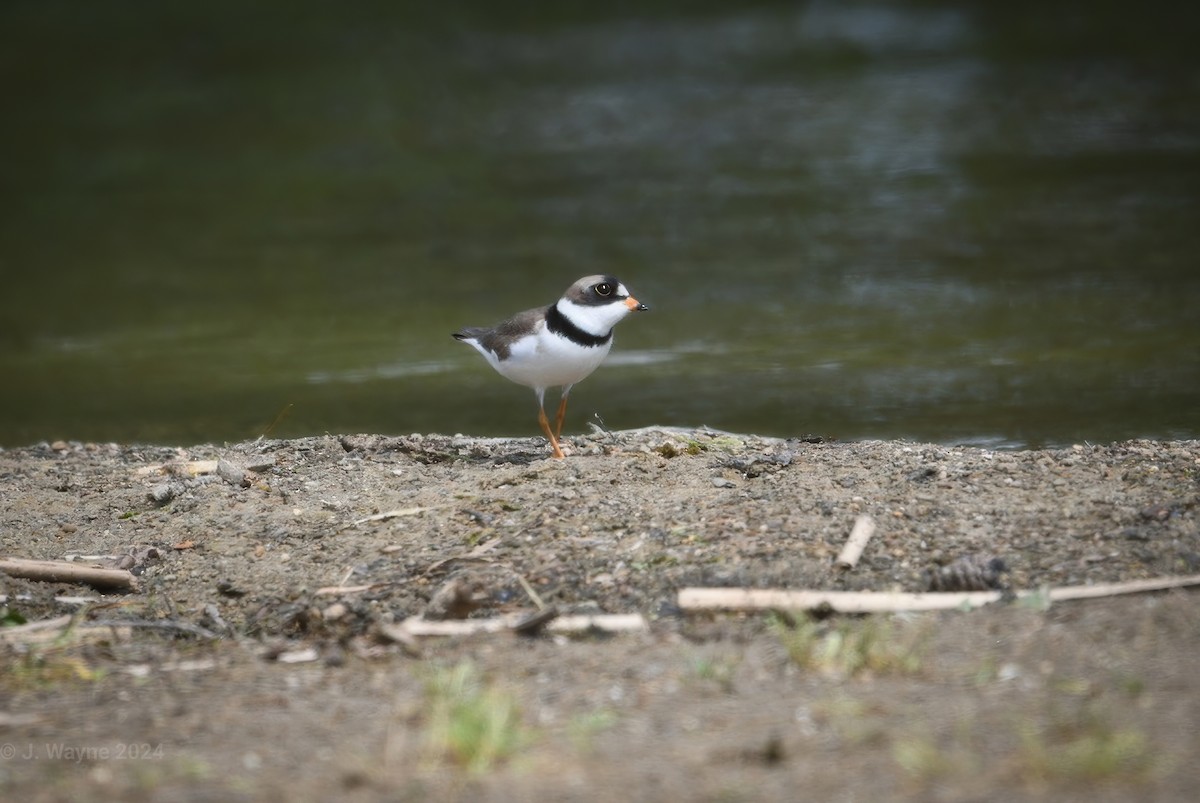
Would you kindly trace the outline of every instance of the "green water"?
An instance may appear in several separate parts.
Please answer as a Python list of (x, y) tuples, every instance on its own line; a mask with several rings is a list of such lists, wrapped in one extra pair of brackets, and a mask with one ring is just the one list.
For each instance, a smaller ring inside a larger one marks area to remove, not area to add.
[(654, 311), (621, 324), (611, 361), (574, 391), (568, 429), (579, 432), (596, 412), (608, 426), (699, 425), (788, 436), (883, 437), (1015, 446), (1200, 435), (1200, 55), (1194, 44), (1200, 13), (1169, 3), (616, 3), (460, 3), (418, 13), (401, 3), (10, 1), (0, 6), (0, 77), (6, 121), (0, 129), (0, 446), (61, 438), (179, 443), (335, 432), (537, 434), (533, 394), (500, 378), (448, 333), (552, 300), (579, 275), (614, 272)]

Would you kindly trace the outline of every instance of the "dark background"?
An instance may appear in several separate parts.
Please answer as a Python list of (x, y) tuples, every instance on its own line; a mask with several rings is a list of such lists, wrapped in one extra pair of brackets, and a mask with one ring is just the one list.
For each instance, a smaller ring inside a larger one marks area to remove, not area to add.
[(622, 324), (610, 363), (574, 391), (570, 431), (598, 412), (609, 426), (699, 425), (780, 435), (910, 438), (1016, 447), (1135, 437), (1195, 437), (1200, 430), (1200, 76), (1200, 12), (1166, 0), (1138, 3), (422, 3), (296, 3), (13, 1), (0, 3), (0, 147), (0, 446), (63, 438), (179, 443), (335, 432), (535, 434), (533, 394), (500, 378), (448, 333), (553, 300), (577, 276), (614, 272), (655, 311)]

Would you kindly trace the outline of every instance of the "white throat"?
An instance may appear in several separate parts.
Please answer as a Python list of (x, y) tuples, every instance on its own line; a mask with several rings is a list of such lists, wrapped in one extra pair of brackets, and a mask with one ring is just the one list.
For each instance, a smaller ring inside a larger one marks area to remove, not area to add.
[(622, 300), (599, 306), (580, 305), (568, 299), (564, 298), (557, 301), (556, 306), (560, 313), (578, 328), (589, 334), (601, 337), (606, 335), (631, 311)]

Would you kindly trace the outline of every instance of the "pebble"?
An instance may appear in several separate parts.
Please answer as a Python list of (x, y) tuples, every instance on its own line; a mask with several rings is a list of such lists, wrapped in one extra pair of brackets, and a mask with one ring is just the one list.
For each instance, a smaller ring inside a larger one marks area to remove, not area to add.
[(152, 487), (148, 492), (148, 498), (154, 503), (158, 505), (164, 504), (174, 498), (176, 494), (175, 488), (170, 483), (161, 483)]

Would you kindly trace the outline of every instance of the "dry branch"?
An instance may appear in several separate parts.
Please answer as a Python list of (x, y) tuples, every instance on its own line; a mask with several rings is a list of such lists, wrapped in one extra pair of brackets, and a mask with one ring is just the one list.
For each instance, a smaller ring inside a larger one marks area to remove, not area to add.
[(8, 558), (0, 558), (0, 571), (14, 577), (39, 581), (81, 583), (100, 589), (136, 591), (138, 587), (136, 577), (126, 570), (81, 565), (73, 562)]
[(836, 567), (843, 570), (849, 570), (856, 565), (867, 543), (874, 533), (876, 528), (873, 518), (868, 515), (860, 515), (856, 520), (848, 539), (835, 562)]
[[(869, 592), (798, 590), (772, 590), (717, 588), (684, 588), (678, 594), (679, 607), (686, 611), (717, 610), (753, 611), (758, 610), (806, 610), (825, 608), (844, 613), (865, 613), (940, 610), (982, 606), (1003, 599), (1006, 592), (996, 591), (944, 593)], [(1049, 602), (1114, 596), (1200, 585), (1200, 575), (1192, 575), (1086, 586), (1057, 587), (1044, 592), (1034, 590), (1018, 592), (1016, 598), (1036, 598), (1044, 595)]]

